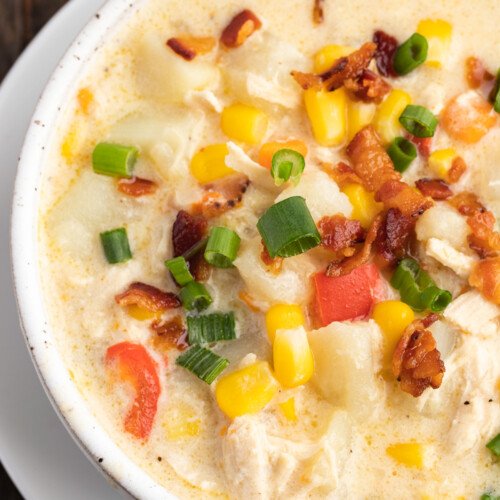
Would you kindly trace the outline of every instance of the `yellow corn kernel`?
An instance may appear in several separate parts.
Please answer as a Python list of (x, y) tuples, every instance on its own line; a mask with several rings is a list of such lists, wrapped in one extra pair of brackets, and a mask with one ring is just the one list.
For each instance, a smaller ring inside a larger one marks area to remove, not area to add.
[(409, 467), (414, 467), (420, 469), (423, 467), (424, 461), (424, 446), (418, 443), (399, 443), (389, 446), (386, 450), (387, 454), (399, 463)]
[(80, 89), (77, 95), (77, 99), (79, 104), (79, 107), (83, 114), (88, 115), (92, 104), (94, 99), (93, 93), (87, 88), (85, 87)]
[(266, 113), (254, 107), (237, 103), (223, 109), (221, 120), (221, 126), (224, 133), (229, 137), (234, 140), (250, 144), (257, 144), (261, 142), (267, 130), (268, 124), (268, 118)]
[(273, 352), (274, 370), (276, 378), (284, 387), (295, 387), (307, 383), (313, 375), (314, 367), (313, 355), (309, 345), (306, 332), (302, 326), (294, 329), (281, 329), (276, 332), (273, 348)]
[(394, 300), (388, 300), (376, 304), (372, 313), (372, 317), (382, 330), (384, 341), (384, 364), (386, 367), (391, 366), (392, 357), (397, 344), (406, 328), (414, 319), (414, 312), (408, 305), (400, 301)]
[(389, 143), (397, 136), (401, 135), (402, 127), (399, 122), (399, 118), (406, 106), (411, 103), (411, 98), (409, 94), (402, 90), (398, 89), (393, 89), (384, 101), (380, 105), (375, 115), (373, 124), (377, 132), (385, 144)]
[(229, 152), (226, 144), (213, 144), (205, 147), (199, 150), (193, 157), (191, 161), (190, 168), (191, 173), (199, 183), (203, 184), (208, 183), (213, 181), (235, 173), (236, 172), (225, 164), (225, 158)]
[(436, 67), (441, 67), (445, 60), (451, 43), (452, 28), (451, 24), (441, 19), (425, 19), (420, 21), (417, 28), (417, 32), (426, 37), (428, 44), (428, 54), (425, 64)]
[(345, 185), (342, 189), (342, 192), (348, 197), (353, 209), (351, 217), (354, 219), (359, 220), (363, 228), (368, 229), (376, 215), (383, 209), (383, 204), (375, 201), (374, 194), (366, 190), (362, 185), (354, 183)]
[(291, 329), (296, 328), (305, 324), (305, 319), (302, 310), (299, 305), (291, 304), (275, 304), (267, 311), (265, 319), (268, 337), (272, 345), (274, 341), (276, 331), (280, 329)]
[(304, 96), (305, 106), (315, 139), (320, 145), (329, 147), (341, 145), (346, 140), (347, 124), (347, 95), (343, 87), (331, 92), (320, 90), (309, 89), (304, 92)]
[(171, 407), (168, 413), (168, 418), (164, 421), (162, 425), (169, 440), (174, 440), (198, 436), (201, 429), (201, 420), (196, 415), (192, 407), (184, 403), (180, 402), (179, 403)]
[(297, 421), (297, 419), (295, 407), (295, 398), (291, 397), (293, 398), (291, 398), (284, 402), (279, 404), (279, 406), (283, 414), (288, 421), (295, 422)]
[(428, 159), (428, 164), (432, 171), (439, 177), (446, 180), (448, 172), (452, 165), (454, 159), (457, 155), (456, 151), (451, 148), (443, 149), (432, 152)]
[(142, 321), (154, 319), (159, 319), (163, 313), (161, 311), (153, 312), (147, 309), (140, 307), (136, 305), (131, 305), (127, 307), (127, 314), (137, 320)]
[(65, 160), (69, 163), (73, 160), (76, 155), (79, 146), (80, 140), (77, 130), (75, 126), (72, 126), (65, 136), (61, 145), (61, 154)]
[(218, 383), (215, 392), (217, 402), (221, 410), (230, 418), (234, 418), (245, 414), (252, 414), (257, 413), (265, 407), (274, 397), (278, 389), (278, 385), (272, 373), (268, 363), (264, 361), (259, 361), (220, 378)]
[(318, 51), (314, 56), (314, 73), (322, 73), (326, 71), (331, 68), (336, 60), (340, 58), (348, 55), (354, 51), (355, 49), (351, 47), (338, 45), (327, 45)]
[(361, 130), (362, 128), (371, 123), (374, 117), (376, 109), (376, 105), (372, 103), (365, 103), (361, 101), (356, 101), (348, 100), (348, 134), (348, 141), (351, 141), (355, 134)]

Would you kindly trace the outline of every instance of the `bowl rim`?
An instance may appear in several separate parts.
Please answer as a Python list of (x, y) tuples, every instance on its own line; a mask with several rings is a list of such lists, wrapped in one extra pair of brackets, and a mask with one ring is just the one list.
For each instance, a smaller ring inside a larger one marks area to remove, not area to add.
[(85, 400), (73, 381), (58, 351), (57, 343), (51, 331), (43, 300), (40, 271), (38, 263), (39, 188), (44, 160), (48, 153), (45, 148), (55, 130), (60, 114), (65, 112), (61, 102), (77, 82), (86, 64), (110, 33), (126, 16), (136, 10), (143, 0), (108, 0), (93, 16), (68, 49), (50, 78), (37, 104), (26, 135), (19, 160), (14, 189), (11, 218), (11, 256), (13, 280), (22, 333), (40, 381), (55, 411), (74, 440), (89, 459), (110, 481), (135, 497), (140, 498), (172, 500), (176, 498), (131, 460), (110, 437), (87, 406)]

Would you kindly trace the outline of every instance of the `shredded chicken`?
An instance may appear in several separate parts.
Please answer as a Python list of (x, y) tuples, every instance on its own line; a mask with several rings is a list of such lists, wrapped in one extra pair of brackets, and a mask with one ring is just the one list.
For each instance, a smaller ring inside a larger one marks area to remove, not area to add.
[(168, 39), (166, 43), (177, 55), (188, 61), (193, 60), (196, 56), (208, 53), (215, 47), (216, 41), (214, 37), (196, 37), (187, 35), (185, 36), (177, 37)]
[(256, 31), (261, 28), (262, 24), (258, 17), (249, 9), (245, 9), (235, 16), (226, 27), (223, 31), (220, 39), (223, 45), (228, 48), (235, 48), (240, 46)]
[(155, 182), (137, 177), (134, 177), (130, 179), (120, 179), (118, 182), (118, 190), (122, 193), (134, 197), (140, 197), (146, 195), (150, 195), (155, 193), (158, 187)]
[(160, 312), (179, 307), (181, 306), (181, 301), (174, 293), (168, 292), (164, 292), (153, 286), (138, 282), (135, 282), (130, 285), (126, 291), (115, 296), (116, 303), (123, 307), (135, 305), (152, 312)]

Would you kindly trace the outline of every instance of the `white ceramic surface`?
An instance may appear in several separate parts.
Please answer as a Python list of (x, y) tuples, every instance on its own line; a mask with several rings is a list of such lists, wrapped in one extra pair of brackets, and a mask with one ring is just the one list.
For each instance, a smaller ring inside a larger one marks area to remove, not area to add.
[[(44, 155), (44, 145), (48, 143), (52, 127), (58, 116), (58, 109), (75, 82), (82, 67), (111, 28), (125, 15), (139, 3), (126, 0), (110, 0), (92, 20), (67, 52), (52, 77), (35, 111), (20, 158), (14, 193), (12, 223), (12, 256), (14, 272), (14, 280), (23, 331), (40, 378), (62, 420), (77, 442), (92, 461), (130, 493), (140, 498), (161, 499), (173, 498), (138, 467), (115, 445), (86, 407), (85, 402), (71, 380), (57, 350), (44, 310), (37, 264), (37, 227), (38, 187)], [(0, 378), (10, 384), (18, 384), (15, 374), (8, 372), (4, 373), (0, 365)], [(35, 428), (23, 438), (28, 440), (37, 434)], [(9, 328), (9, 334), (15, 333), (16, 328)], [(9, 325), (2, 321), (3, 328)], [(9, 309), (14, 310), (12, 302)], [(41, 498), (35, 494), (32, 498)]]

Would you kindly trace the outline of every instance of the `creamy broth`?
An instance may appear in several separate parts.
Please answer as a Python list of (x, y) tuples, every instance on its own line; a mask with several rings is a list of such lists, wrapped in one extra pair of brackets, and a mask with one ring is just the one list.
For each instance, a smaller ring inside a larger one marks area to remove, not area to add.
[[(469, 265), (479, 257), (468, 247), (466, 219), (441, 200), (420, 217), (416, 229), (419, 259), (439, 286), (453, 292), (453, 301), (432, 329), (446, 370), (441, 387), (415, 398), (401, 390), (394, 377), (383, 368), (383, 335), (375, 320), (334, 323), (319, 330), (305, 322), (316, 366), (311, 382), (294, 388), (281, 388), (261, 412), (229, 420), (219, 408), (214, 395), (216, 383), (208, 385), (174, 362), (180, 351), (156, 344), (150, 321), (134, 319), (114, 298), (134, 282), (143, 282), (168, 292), (179, 293), (163, 262), (172, 257), (172, 226), (179, 211), (199, 201), (204, 191), (188, 170), (194, 154), (205, 146), (233, 141), (220, 130), (221, 109), (237, 101), (263, 110), (270, 119), (265, 137), (255, 145), (230, 144), (226, 164), (250, 177), (250, 185), (238, 205), (208, 223), (236, 230), (242, 241), (234, 269), (214, 269), (206, 285), (214, 301), (208, 311), (235, 312), (238, 340), (218, 343), (210, 348), (231, 362), (221, 377), (258, 359), (272, 363), (273, 353), (266, 334), (265, 313), (275, 303), (296, 303), (306, 311), (312, 298), (311, 275), (324, 270), (330, 259), (319, 249), (286, 259), (280, 275), (271, 274), (260, 260), (261, 244), (256, 225), (263, 212), (275, 202), (295, 195), (304, 196), (314, 221), (338, 213), (351, 217), (352, 203), (320, 166), (345, 160), (345, 142), (337, 147), (320, 146), (314, 139), (303, 103), (303, 91), (290, 75), (292, 69), (310, 73), (314, 54), (328, 43), (357, 48), (381, 28), (402, 42), (415, 32), (420, 19), (444, 19), (452, 25), (451, 43), (440, 69), (424, 64), (408, 75), (387, 81), (411, 95), (412, 102), (439, 114), (451, 97), (468, 90), (463, 67), (468, 56), (478, 56), (491, 71), (498, 67), (500, 3), (494, 0), (464, 1), (326, 0), (324, 24), (312, 24), (312, 1), (241, 1), (147, 0), (138, 4), (86, 65), (84, 73), (69, 92), (44, 165), (40, 219), (40, 265), (51, 324), (70, 375), (104, 428), (127, 454), (165, 488), (182, 498), (479, 498), (485, 491), (500, 494), (500, 465), (485, 444), (500, 431), (500, 341), (499, 308), (472, 289), (465, 294)], [(161, 392), (149, 439), (138, 439), (123, 430), (133, 391), (115, 380), (103, 360), (108, 347), (124, 341), (142, 344), (157, 363)], [(439, 126), (431, 149), (454, 148), (468, 166), (453, 191), (474, 191), (495, 215), (500, 217), (500, 130), (497, 123), (477, 144), (467, 144), (453, 139)], [(91, 155), (96, 144), (103, 141), (136, 146), (140, 152), (134, 174), (158, 184), (155, 194), (134, 198), (117, 191), (116, 179), (93, 173)], [(251, 9), (264, 24), (237, 49), (217, 48), (187, 63), (165, 45), (166, 39), (182, 34), (219, 38), (224, 27), (243, 7)], [(298, 138), (307, 145), (306, 167), (299, 185), (275, 187), (268, 172), (254, 163), (263, 142)], [(98, 233), (122, 226), (126, 227), (134, 258), (117, 266), (105, 262)], [(386, 451), (400, 443), (420, 443), (423, 456), (420, 466), (407, 466)], [(420, 154), (402, 177), (409, 184), (432, 175)], [(400, 299), (383, 275), (384, 299)], [(287, 418), (282, 404), (294, 399), (296, 420)], [(439, 242), (451, 245), (456, 253), (444, 255)], [(186, 313), (177, 309), (164, 312), (164, 319)], [(250, 294), (254, 308), (243, 302), (241, 292)]]

